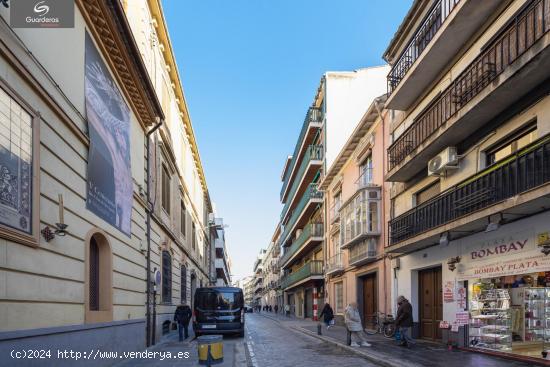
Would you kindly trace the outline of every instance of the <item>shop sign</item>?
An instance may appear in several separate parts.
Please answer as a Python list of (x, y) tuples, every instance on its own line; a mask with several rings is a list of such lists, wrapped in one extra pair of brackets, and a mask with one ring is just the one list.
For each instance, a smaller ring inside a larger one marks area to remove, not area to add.
[(456, 313), (456, 324), (459, 325), (467, 325), (469, 322), (469, 312), (467, 311), (461, 311)]
[(468, 248), (463, 260), (457, 267), (457, 280), (463, 280), (481, 278), (488, 278), (545, 271), (550, 268), (550, 257), (544, 256), (535, 244), (534, 237), (526, 234), (521, 237), (515, 238), (508, 236), (483, 242), (474, 246)]
[(449, 303), (454, 302), (454, 297), (455, 285), (454, 281), (447, 281), (445, 284), (443, 291), (443, 296), (444, 302)]

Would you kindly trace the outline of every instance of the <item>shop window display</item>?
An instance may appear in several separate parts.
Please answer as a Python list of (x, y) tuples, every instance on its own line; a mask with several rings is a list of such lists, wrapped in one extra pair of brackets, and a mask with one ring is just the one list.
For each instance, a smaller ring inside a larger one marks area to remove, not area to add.
[(470, 313), (469, 342), (469, 347), (509, 353), (531, 357), (546, 358), (550, 352), (550, 271), (526, 275), (508, 276), (486, 279), (478, 279), (470, 283), (469, 290), (470, 297), (469, 308)]

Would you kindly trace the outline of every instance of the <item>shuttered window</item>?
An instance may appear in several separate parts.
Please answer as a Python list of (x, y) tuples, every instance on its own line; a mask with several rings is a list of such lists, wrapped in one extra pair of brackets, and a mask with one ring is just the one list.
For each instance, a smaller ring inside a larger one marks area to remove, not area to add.
[(172, 280), (171, 263), (172, 261), (170, 252), (166, 250), (162, 252), (162, 302), (171, 304), (172, 293), (171, 295), (172, 287)]
[(181, 201), (180, 218), (180, 230), (181, 234), (185, 236), (186, 234), (186, 210), (185, 205), (183, 201)]
[(186, 303), (187, 299), (187, 271), (185, 265), (181, 265), (180, 273), (181, 272), (180, 276), (181, 288), (181, 303)]
[(167, 213), (170, 213), (170, 175), (167, 168), (163, 164), (162, 169), (162, 206)]
[(415, 198), (416, 196), (416, 204), (417, 206), (422, 204), (426, 202), (440, 193), (440, 182), (439, 180), (434, 183), (431, 184), (420, 191), (416, 193)]

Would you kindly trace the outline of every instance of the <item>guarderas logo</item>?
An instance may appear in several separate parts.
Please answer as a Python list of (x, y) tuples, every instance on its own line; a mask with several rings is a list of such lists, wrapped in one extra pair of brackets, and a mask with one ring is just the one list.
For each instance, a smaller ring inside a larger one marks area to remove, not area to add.
[(35, 4), (34, 9), (33, 9), (36, 14), (41, 17), (45, 16), (50, 10), (50, 8), (49, 6), (45, 4), (45, 0), (41, 1), (39, 1), (39, 2)]

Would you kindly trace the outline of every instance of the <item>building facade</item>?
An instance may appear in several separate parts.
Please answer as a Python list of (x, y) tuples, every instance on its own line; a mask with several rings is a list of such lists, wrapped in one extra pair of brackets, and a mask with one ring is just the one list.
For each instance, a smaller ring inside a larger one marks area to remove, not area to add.
[[(163, 111), (119, 2), (93, 1), (75, 1), (74, 6), (74, 27), (51, 29), (10, 28), (10, 7), (0, 7), (0, 167), (2, 173), (0, 193), (0, 350), (6, 353), (14, 349), (63, 349), (81, 351), (83, 347), (111, 351), (141, 350), (146, 344), (146, 276), (145, 239), (147, 206), (144, 193), (147, 187), (146, 156), (146, 133), (164, 119)], [(71, 361), (58, 360), (58, 365), (73, 365)]]
[(222, 218), (214, 218), (214, 228), (215, 232), (214, 237), (211, 238), (214, 244), (215, 258), (214, 262), (216, 286), (231, 286), (230, 260), (228, 252), (226, 248), (224, 223)]
[(550, 295), (550, 257), (548, 197), (550, 190), (549, 142), (550, 122), (549, 71), (547, 67), (550, 55), (550, 1), (415, 1), (384, 55), (392, 67), (388, 77), (388, 97), (386, 108), (391, 109), (390, 145), (387, 153), (388, 171), (386, 177), (392, 184), (391, 191), (388, 254), (392, 256), (392, 290), (394, 298), (402, 294), (411, 301), (414, 310), (415, 334), (419, 337), (432, 340), (447, 340), (450, 330), (440, 327), (443, 320), (454, 327), (460, 344), (469, 348), (525, 358), (539, 358), (550, 342), (548, 311)]
[(391, 313), (390, 262), (385, 256), (384, 247), (386, 240), (385, 211), (387, 186), (384, 181), (385, 145), (386, 122), (388, 113), (383, 107), (386, 95), (375, 99), (350, 136), (321, 183), (320, 187), (325, 193), (326, 223), (324, 236), (326, 259), (325, 271), (326, 279), (326, 301), (333, 307), (337, 323), (343, 323), (343, 317), (346, 306), (353, 302), (357, 303), (365, 327), (372, 325), (377, 312)]
[(182, 303), (193, 304), (194, 291), (198, 287), (207, 286), (216, 281), (213, 277), (215, 264), (210, 239), (212, 226), (216, 226), (215, 222), (209, 223), (209, 215), (213, 212), (196, 141), (175, 59), (164, 18), (160, 1), (156, 0), (123, 1), (124, 9), (144, 63), (164, 112), (166, 122), (151, 137), (152, 148), (150, 154), (153, 191), (151, 198), (154, 209), (152, 217), (151, 254), (151, 272), (160, 271), (162, 276), (161, 284), (157, 285), (157, 293), (154, 303), (156, 318), (152, 321), (156, 338), (168, 333), (176, 306)]

